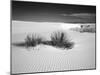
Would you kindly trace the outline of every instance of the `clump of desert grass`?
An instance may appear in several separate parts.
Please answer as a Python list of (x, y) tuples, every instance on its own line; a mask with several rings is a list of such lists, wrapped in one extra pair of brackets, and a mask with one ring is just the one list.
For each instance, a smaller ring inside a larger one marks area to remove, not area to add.
[(25, 39), (25, 43), (26, 47), (34, 47), (40, 44), (42, 44), (43, 40), (43, 36), (42, 38), (41, 36), (36, 34), (36, 33), (31, 34), (33, 35), (27, 35), (27, 37)]
[(70, 28), (70, 30), (71, 30), (83, 33), (85, 32), (90, 33), (96, 33), (96, 29), (95, 25), (81, 25), (81, 27), (80, 28), (76, 27), (74, 28)]
[(96, 31), (96, 29), (94, 28), (83, 28), (85, 29), (81, 29), (80, 32), (84, 32), (95, 33)]
[(29, 47), (33, 47), (33, 48), (37, 46), (38, 45), (42, 45), (40, 44), (45, 45), (47, 45), (52, 46), (57, 48), (68, 49), (72, 49), (74, 45), (74, 42), (72, 42), (67, 33), (63, 31), (56, 31), (52, 33), (51, 34), (50, 38), (52, 39), (48, 40), (47, 40), (43, 37), (38, 34), (34, 33), (30, 35), (27, 35), (25, 39), (25, 42), (19, 43), (14, 45), (19, 46), (23, 46), (28, 48)]
[(62, 31), (56, 31), (52, 33), (51, 36), (51, 45), (58, 48), (69, 49), (73, 48), (74, 44), (74, 42), (72, 42), (69, 36), (66, 32)]
[(13, 44), (13, 45), (23, 47), (28, 47), (26, 48), (31, 47), (36, 47), (38, 45), (42, 44), (42, 43), (44, 39), (43, 37), (38, 34), (34, 33), (30, 34), (28, 34), (25, 39), (24, 42), (14, 43)]

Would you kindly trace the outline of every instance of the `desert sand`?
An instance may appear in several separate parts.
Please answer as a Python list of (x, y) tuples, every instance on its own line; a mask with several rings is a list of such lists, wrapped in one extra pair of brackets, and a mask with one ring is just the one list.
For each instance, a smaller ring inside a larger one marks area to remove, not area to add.
[[(51, 39), (49, 38), (51, 33), (56, 30), (63, 30), (67, 32), (72, 40), (76, 43), (75, 44), (73, 48), (68, 50), (61, 49), (50, 46), (44, 45), (38, 45), (35, 49), (31, 48), (20, 47), (14, 46), (12, 45), (12, 64), (11, 69), (12, 67), (12, 73), (28, 73), (41, 72), (56, 71), (71, 70), (88, 69), (94, 69), (95, 67), (95, 33), (82, 33), (69, 30), (67, 29), (69, 28), (64, 28), (64, 25), (62, 28), (62, 24), (64, 23), (56, 23), (38, 22), (30, 22), (16, 21), (12, 21), (12, 43), (24, 41), (24, 40), (28, 33), (29, 34), (30, 34), (34, 32), (38, 33), (45, 37), (47, 39)], [(70, 28), (69, 25), (68, 27)]]

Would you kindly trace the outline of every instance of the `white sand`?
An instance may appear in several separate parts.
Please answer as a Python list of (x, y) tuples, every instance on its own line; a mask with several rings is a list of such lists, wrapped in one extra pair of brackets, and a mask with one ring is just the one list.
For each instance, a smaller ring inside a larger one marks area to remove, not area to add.
[[(34, 51), (33, 48), (29, 48), (27, 49), (22, 47), (18, 47), (12, 46), (12, 73), (21, 73), (38, 72), (56, 71), (69, 70), (86, 69), (91, 69), (95, 68), (95, 33), (82, 33), (71, 31), (66, 30), (66, 31), (71, 37), (75, 43), (75, 47), (73, 49), (67, 50), (63, 50), (49, 46), (43, 45), (37, 46)], [(53, 31), (60, 29), (62, 29), (59, 23), (31, 23), (27, 23), (23, 22), (13, 21), (12, 26), (13, 30), (12, 37), (12, 42), (15, 42), (24, 41), (24, 39), (28, 33), (37, 32), (44, 36), (48, 39), (50, 34)]]

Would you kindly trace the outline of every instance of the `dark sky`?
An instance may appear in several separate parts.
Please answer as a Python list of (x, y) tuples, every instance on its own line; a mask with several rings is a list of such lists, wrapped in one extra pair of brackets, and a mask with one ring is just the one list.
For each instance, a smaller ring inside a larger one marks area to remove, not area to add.
[(77, 5), (63, 4), (47, 3), (32, 2), (18, 1), (12, 1), (12, 18), (13, 20), (24, 21), (29, 21), (44, 22), (61, 22), (76, 23), (95, 23), (96, 15), (96, 6), (91, 6), (81, 5)]

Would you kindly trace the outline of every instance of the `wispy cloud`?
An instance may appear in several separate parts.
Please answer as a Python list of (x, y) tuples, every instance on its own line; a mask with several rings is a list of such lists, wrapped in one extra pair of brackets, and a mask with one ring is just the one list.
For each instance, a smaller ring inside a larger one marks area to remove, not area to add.
[(70, 16), (70, 14), (59, 14), (62, 16)]
[(94, 13), (70, 13), (72, 14), (65, 13), (67, 14), (64, 13), (59, 15), (62, 15), (60, 16), (66, 17), (67, 20), (71, 20), (71, 22), (75, 21), (76, 22), (91, 22), (95, 23), (96, 18), (96, 14)]
[(67, 16), (80, 17), (95, 17), (97, 15), (93, 13), (74, 13), (72, 14), (60, 14), (63, 16)]
[(91, 17), (89, 18), (93, 17), (93, 18), (97, 15), (93, 13), (75, 13), (70, 15), (71, 16), (73, 16), (83, 18), (88, 18)]

